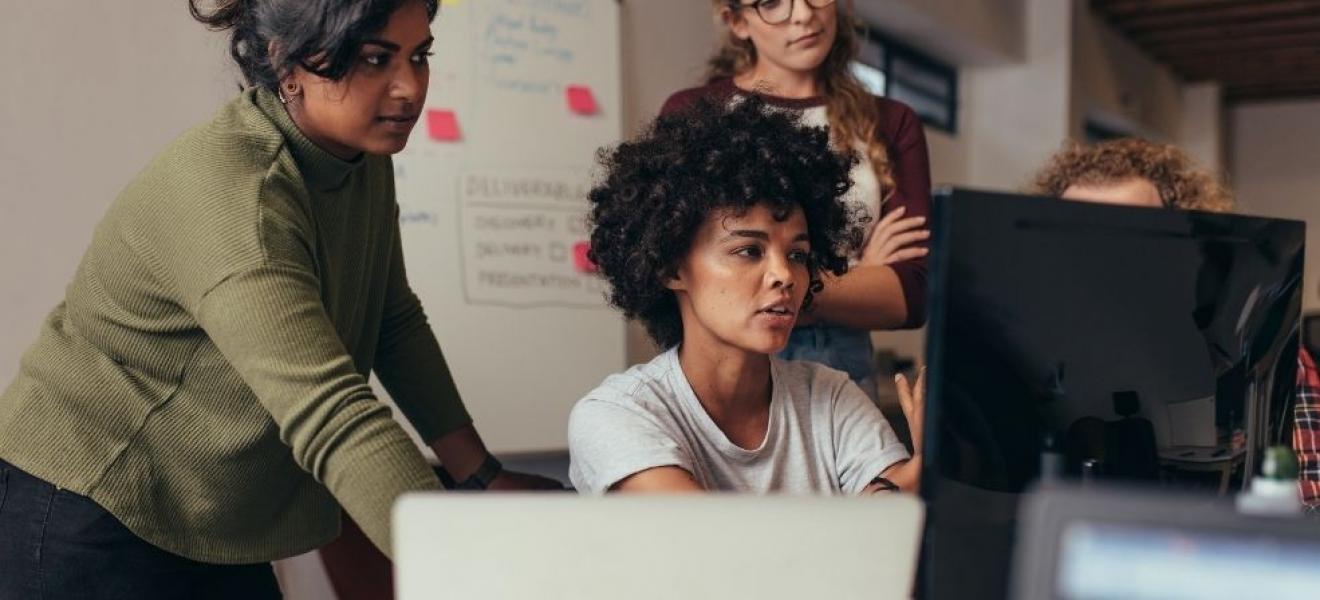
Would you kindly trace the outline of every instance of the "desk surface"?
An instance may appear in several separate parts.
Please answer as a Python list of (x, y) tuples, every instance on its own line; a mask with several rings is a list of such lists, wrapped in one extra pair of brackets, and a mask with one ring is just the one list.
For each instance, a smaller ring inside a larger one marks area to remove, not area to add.
[(1159, 450), (1158, 455), (1161, 461), (1188, 463), (1216, 463), (1234, 461), (1244, 456), (1246, 452), (1246, 447), (1234, 449), (1224, 446), (1173, 446)]

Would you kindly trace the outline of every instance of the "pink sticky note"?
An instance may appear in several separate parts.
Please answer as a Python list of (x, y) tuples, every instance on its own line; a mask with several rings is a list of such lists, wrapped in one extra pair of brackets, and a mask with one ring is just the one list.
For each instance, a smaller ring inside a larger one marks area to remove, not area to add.
[(599, 111), (599, 107), (592, 91), (589, 87), (580, 85), (571, 85), (566, 88), (566, 94), (568, 105), (571, 111), (580, 115), (596, 115)]
[(458, 121), (454, 112), (450, 110), (431, 109), (427, 110), (427, 129), (429, 137), (434, 141), (447, 142), (460, 141), (462, 137)]
[(588, 253), (590, 249), (590, 243), (582, 240), (573, 245), (573, 257), (574, 267), (578, 272), (585, 273), (596, 273), (598, 269), (597, 265), (589, 258)]

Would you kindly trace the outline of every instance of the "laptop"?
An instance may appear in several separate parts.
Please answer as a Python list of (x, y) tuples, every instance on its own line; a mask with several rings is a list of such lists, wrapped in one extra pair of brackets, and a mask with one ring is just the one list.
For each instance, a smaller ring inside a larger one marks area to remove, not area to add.
[(1270, 518), (1238, 514), (1228, 501), (1216, 497), (1152, 490), (1092, 486), (1045, 489), (1034, 492), (1024, 500), (1014, 567), (1013, 598), (1023, 600), (1058, 599), (1189, 599), (1294, 598), (1315, 597), (1320, 587), (1320, 521), (1304, 518)]
[(590, 600), (704, 598), (764, 600), (818, 598), (910, 598), (923, 516), (919, 498), (906, 494), (860, 497), (713, 495), (616, 496), (596, 497), (544, 494), (415, 493), (403, 496), (394, 507), (393, 533), (396, 599), (462, 598), (466, 600), (547, 599)]

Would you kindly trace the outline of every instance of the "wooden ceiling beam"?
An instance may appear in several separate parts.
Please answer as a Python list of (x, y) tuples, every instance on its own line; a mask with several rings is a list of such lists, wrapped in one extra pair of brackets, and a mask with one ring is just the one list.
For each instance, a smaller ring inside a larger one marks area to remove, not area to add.
[(1247, 83), (1235, 85), (1219, 85), (1223, 95), (1241, 94), (1249, 92), (1254, 93), (1263, 93), (1269, 90), (1288, 90), (1299, 93), (1303, 91), (1314, 90), (1320, 90), (1320, 81), (1311, 80), (1307, 81), (1286, 84), (1277, 82), (1269, 83)]
[(1301, 60), (1263, 64), (1250, 61), (1208, 62), (1187, 62), (1172, 66), (1175, 71), (1186, 76), (1218, 78), (1225, 80), (1247, 77), (1274, 77), (1285, 78), (1308, 77), (1320, 77), (1320, 60)]
[(1232, 44), (1184, 46), (1161, 49), (1143, 48), (1155, 59), (1168, 65), (1179, 65), (1186, 62), (1253, 61), (1258, 62), (1285, 61), (1302, 61), (1320, 56), (1320, 37), (1303, 44), (1276, 46)]
[(1152, 30), (1142, 33), (1124, 34), (1140, 45), (1155, 47), (1184, 43), (1238, 40), (1294, 34), (1299, 34), (1320, 32), (1320, 13), (1315, 15), (1293, 19), (1270, 20), (1249, 23), (1220, 24), (1165, 30)]
[(1279, 83), (1253, 83), (1225, 86), (1224, 90), (1236, 93), (1241, 93), (1247, 91), (1278, 90), (1320, 90), (1320, 79), (1315, 80)]
[(1300, 82), (1309, 82), (1320, 81), (1320, 76), (1315, 69), (1305, 72), (1288, 73), (1284, 72), (1275, 72), (1255, 74), (1245, 73), (1222, 73), (1190, 72), (1184, 77), (1188, 81), (1216, 81), (1225, 86), (1240, 85), (1261, 85), (1275, 83)]
[(1234, 68), (1267, 69), (1295, 65), (1313, 65), (1320, 62), (1320, 48), (1293, 50), (1281, 50), (1273, 52), (1243, 52), (1224, 54), (1200, 54), (1180, 57), (1165, 64), (1176, 67), (1215, 68), (1215, 67)]
[(1320, 84), (1303, 84), (1297, 85), (1243, 86), (1224, 89), (1224, 100), (1231, 104), (1253, 101), (1310, 98), (1320, 97)]
[(1313, 71), (1308, 73), (1284, 74), (1279, 73), (1263, 74), (1248, 74), (1238, 73), (1227, 76), (1216, 76), (1211, 78), (1226, 87), (1237, 86), (1246, 86), (1284, 84), (1313, 84), (1320, 83), (1320, 75)]
[(1093, 10), (1107, 14), (1120, 15), (1143, 14), (1162, 12), (1212, 9), (1232, 5), (1242, 4), (1244, 0), (1092, 0), (1091, 5)]
[(1091, 9), (1146, 52), (1175, 71), (1181, 77), (1189, 81), (1214, 80), (1223, 84), (1226, 101), (1237, 102), (1286, 97), (1320, 97), (1320, 0), (1090, 0)]
[(1281, 19), (1293, 19), (1313, 16), (1320, 13), (1320, 0), (1275, 0), (1267, 2), (1251, 1), (1240, 1), (1175, 11), (1158, 12), (1154, 11), (1140, 12), (1123, 15), (1100, 11), (1117, 29), (1139, 34), (1152, 30), (1161, 30), (1212, 25), (1229, 25)]
[(1244, 73), (1240, 71), (1236, 73), (1220, 73), (1212, 74), (1200, 73), (1201, 76), (1188, 76), (1187, 80), (1194, 82), (1201, 80), (1212, 80), (1219, 83), (1224, 87), (1243, 86), (1271, 86), (1271, 84), (1307, 84), (1320, 83), (1320, 70), (1313, 69), (1297, 73), (1283, 73), (1283, 71), (1271, 71), (1271, 73)]

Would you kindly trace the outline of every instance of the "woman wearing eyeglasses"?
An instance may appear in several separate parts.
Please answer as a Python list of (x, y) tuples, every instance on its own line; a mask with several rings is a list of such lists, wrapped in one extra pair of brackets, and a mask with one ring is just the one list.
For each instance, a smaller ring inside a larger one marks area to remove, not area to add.
[(849, 257), (852, 265), (846, 274), (828, 282), (809, 313), (803, 314), (781, 358), (816, 361), (846, 372), (874, 399), (876, 394), (870, 330), (919, 328), (925, 321), (927, 231), (924, 227), (930, 204), (930, 180), (926, 142), (920, 118), (906, 105), (870, 94), (849, 69), (859, 50), (851, 0), (714, 0), (717, 14), (728, 29), (722, 48), (710, 59), (706, 86), (674, 93), (661, 110), (666, 114), (683, 109), (700, 97), (715, 96), (737, 99), (755, 93), (770, 106), (800, 112), (803, 124), (829, 127), (835, 147), (854, 149), (863, 158), (850, 174), (855, 184), (846, 199), (850, 207), (870, 218), (862, 250)]

